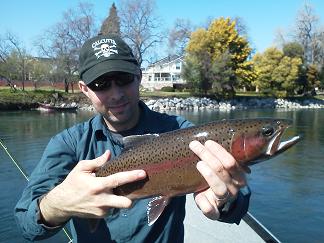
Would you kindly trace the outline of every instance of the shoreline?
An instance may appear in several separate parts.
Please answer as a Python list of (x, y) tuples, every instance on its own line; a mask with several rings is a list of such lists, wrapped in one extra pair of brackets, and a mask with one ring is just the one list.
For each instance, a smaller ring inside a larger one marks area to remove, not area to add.
[[(324, 108), (324, 101), (315, 99), (306, 99), (302, 100), (296, 99), (268, 98), (237, 98), (230, 100), (221, 100), (219, 101), (208, 98), (199, 98), (191, 97), (189, 98), (159, 98), (151, 99), (153, 98), (142, 99), (147, 106), (151, 109), (155, 111), (168, 111), (185, 110), (189, 111), (208, 110), (229, 110), (242, 109), (240, 110), (249, 109), (261, 109), (265, 108), (276, 109), (320, 109)], [(82, 105), (78, 108), (81, 110), (94, 110), (94, 108), (89, 104), (85, 105)]]
[[(166, 98), (159, 98), (141, 97), (141, 100), (151, 109), (155, 111), (168, 111), (185, 110), (189, 111), (208, 110), (229, 110), (260, 109), (266, 108), (275, 109), (320, 109), (324, 108), (324, 100), (312, 98), (285, 98), (287, 99), (279, 98), (255, 97), (239, 97), (229, 100), (216, 100), (204, 97), (200, 98), (195, 97), (183, 98), (172, 97)], [(76, 96), (75, 99), (57, 99), (51, 102), (57, 105), (66, 107), (78, 105), (78, 110), (94, 111), (94, 107), (90, 104), (88, 100)], [(0, 111), (19, 110), (28, 110), (37, 109), (39, 102), (34, 100), (29, 102), (12, 102), (0, 103)]]

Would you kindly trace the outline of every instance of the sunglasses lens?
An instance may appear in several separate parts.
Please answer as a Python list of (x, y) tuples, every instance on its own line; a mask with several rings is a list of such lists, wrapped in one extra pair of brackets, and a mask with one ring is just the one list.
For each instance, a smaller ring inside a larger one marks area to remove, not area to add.
[(112, 80), (116, 80), (115, 81), (118, 86), (125, 86), (133, 82), (135, 78), (135, 75), (128, 73), (121, 73), (120, 75), (116, 75), (116, 78)]
[(111, 81), (100, 80), (98, 79), (94, 81), (90, 84), (88, 86), (91, 90), (96, 91), (100, 91), (109, 89), (111, 85)]
[(115, 73), (112, 75), (105, 75), (98, 78), (87, 86), (94, 91), (99, 91), (108, 90), (111, 86), (111, 82), (114, 81), (116, 85), (120, 87), (125, 86), (131, 83), (135, 80), (135, 75), (130, 73), (125, 73), (119, 72), (121, 73)]

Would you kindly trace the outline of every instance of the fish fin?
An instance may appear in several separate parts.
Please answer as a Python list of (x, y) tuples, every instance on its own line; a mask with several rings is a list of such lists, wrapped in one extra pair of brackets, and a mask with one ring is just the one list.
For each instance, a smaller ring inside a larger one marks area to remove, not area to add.
[(88, 219), (89, 226), (90, 232), (90, 233), (94, 233), (97, 229), (99, 225), (100, 221), (100, 219), (96, 218), (92, 218)]
[(134, 135), (128, 136), (123, 138), (123, 141), (124, 149), (127, 149), (133, 147), (137, 144), (142, 142), (159, 136), (159, 134), (146, 134), (142, 135)]
[(168, 204), (169, 200), (170, 200), (169, 197), (159, 196), (157, 197), (155, 197), (148, 203), (147, 208), (147, 212), (148, 226), (152, 226), (162, 213), (164, 209)]

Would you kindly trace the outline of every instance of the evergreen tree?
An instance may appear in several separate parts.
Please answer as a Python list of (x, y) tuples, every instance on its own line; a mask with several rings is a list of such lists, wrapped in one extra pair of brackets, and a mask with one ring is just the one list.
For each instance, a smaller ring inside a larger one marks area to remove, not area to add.
[(117, 10), (114, 2), (111, 7), (109, 12), (109, 16), (106, 18), (102, 24), (101, 29), (99, 34), (115, 34), (119, 36), (121, 35), (120, 30), (120, 20), (117, 14)]

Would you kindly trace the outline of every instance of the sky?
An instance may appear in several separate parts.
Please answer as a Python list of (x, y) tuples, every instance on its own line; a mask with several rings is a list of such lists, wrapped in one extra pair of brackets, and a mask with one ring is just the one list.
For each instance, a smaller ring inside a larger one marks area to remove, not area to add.
[[(193, 25), (201, 26), (206, 22), (208, 18), (231, 17), (240, 17), (247, 27), (249, 39), (252, 47), (258, 52), (262, 52), (267, 48), (274, 44), (276, 34), (279, 30), (286, 35), (291, 34), (297, 15), (304, 5), (306, 0), (201, 0), (197, 1), (189, 0), (156, 0), (156, 10), (155, 14), (161, 18), (163, 24), (161, 28), (166, 29), (171, 28), (174, 22), (178, 18), (189, 19)], [(79, 0), (9, 0), (5, 1), (0, 1), (1, 17), (0, 24), (0, 37), (9, 31), (17, 36), (24, 44), (28, 51), (37, 55), (33, 43), (44, 31), (62, 20), (63, 12), (70, 8), (75, 8), (78, 4)], [(94, 14), (98, 17), (98, 21), (102, 21), (106, 17), (113, 2), (115, 2), (118, 11), (119, 0), (85, 0), (81, 2), (91, 2), (94, 6)], [(319, 17), (321, 26), (324, 26), (324, 0), (307, 0), (313, 7), (316, 15)]]

